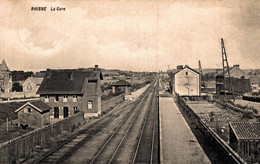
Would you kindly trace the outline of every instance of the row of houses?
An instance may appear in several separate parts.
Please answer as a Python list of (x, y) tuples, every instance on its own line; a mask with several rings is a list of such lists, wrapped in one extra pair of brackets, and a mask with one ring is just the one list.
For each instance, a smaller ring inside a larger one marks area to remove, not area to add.
[[(103, 80), (103, 75), (101, 71), (97, 65), (92, 69), (59, 69), (55, 70), (47, 69), (46, 74), (36, 92), (40, 97), (40, 101), (30, 101), (26, 103), (15, 111), (18, 113), (18, 126), (27, 126), (34, 127), (43, 126), (50, 123), (50, 119), (62, 119), (73, 115), (79, 112), (83, 112), (85, 118), (90, 117), (98, 117), (101, 113), (101, 80)], [(126, 94), (126, 95), (130, 94), (130, 83), (124, 80), (120, 80), (112, 84), (113, 89), (113, 93), (122, 92)], [(27, 86), (32, 86), (30, 82), (35, 81), (34, 78), (29, 78)]]

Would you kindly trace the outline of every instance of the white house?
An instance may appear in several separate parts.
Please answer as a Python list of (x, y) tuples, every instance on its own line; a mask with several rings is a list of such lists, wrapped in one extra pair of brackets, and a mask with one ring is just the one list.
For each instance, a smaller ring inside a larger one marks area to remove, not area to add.
[(44, 78), (40, 77), (30, 77), (32, 76), (29, 77), (24, 81), (22, 85), (23, 87), (23, 91), (25, 96), (28, 97), (38, 97), (40, 96), (36, 94), (36, 93), (42, 82)]
[(200, 73), (186, 65), (184, 68), (179, 66), (178, 67), (178, 73), (177, 71), (174, 75), (174, 85), (173, 83), (174, 88), (173, 88), (175, 92), (179, 94), (181, 96), (200, 96), (201, 92), (201, 84)]

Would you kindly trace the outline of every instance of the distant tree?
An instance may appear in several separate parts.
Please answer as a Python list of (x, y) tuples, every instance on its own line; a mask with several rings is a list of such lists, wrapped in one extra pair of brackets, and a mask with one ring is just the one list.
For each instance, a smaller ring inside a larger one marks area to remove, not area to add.
[(22, 84), (21, 86), (20, 83), (16, 82), (13, 84), (12, 90), (14, 93), (14, 91), (18, 92), (22, 92), (23, 90)]
[(15, 81), (20, 81), (24, 80), (30, 76), (34, 75), (33, 74), (33, 72), (29, 71), (30, 72), (18, 71), (13, 71), (11, 72), (12, 76), (12, 80)]
[(215, 73), (214, 72), (211, 72), (204, 74), (204, 80), (207, 81), (214, 81), (215, 79)]

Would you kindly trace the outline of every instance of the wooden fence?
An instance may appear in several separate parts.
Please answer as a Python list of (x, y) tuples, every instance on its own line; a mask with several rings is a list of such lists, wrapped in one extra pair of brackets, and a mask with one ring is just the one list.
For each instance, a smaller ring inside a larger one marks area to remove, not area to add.
[(69, 117), (64, 119), (51, 125), (35, 130), (4, 143), (0, 144), (0, 162), (1, 164), (16, 163), (18, 159), (23, 158), (24, 158), (29, 155), (35, 150), (37, 145), (41, 146), (49, 142), (50, 138), (54, 138), (59, 136), (60, 135), (65, 131), (72, 131), (83, 123), (84, 119), (84, 114), (81, 112)]
[(209, 127), (208, 127), (202, 119), (191, 109), (181, 97), (177, 95), (176, 97), (177, 99), (178, 104), (188, 113), (194, 118), (194, 122), (198, 129), (204, 134), (205, 138), (218, 152), (222, 154), (222, 156), (228, 164), (229, 163), (234, 163), (245, 164), (246, 162), (220, 137)]

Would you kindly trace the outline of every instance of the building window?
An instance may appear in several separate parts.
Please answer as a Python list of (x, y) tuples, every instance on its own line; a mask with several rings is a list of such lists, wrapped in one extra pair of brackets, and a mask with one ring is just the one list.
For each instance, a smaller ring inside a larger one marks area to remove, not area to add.
[(88, 109), (93, 109), (93, 101), (88, 101)]
[(73, 95), (73, 102), (77, 102), (77, 95)]
[(27, 87), (27, 90), (31, 90), (32, 88), (29, 84)]
[(78, 107), (74, 106), (76, 107), (73, 107), (74, 114), (78, 113), (79, 111)]
[(54, 118), (59, 118), (59, 107), (54, 107)]
[(31, 108), (24, 108), (24, 113), (30, 113), (31, 112)]
[(65, 95), (63, 97), (63, 102), (67, 102), (68, 97), (69, 96)]
[(188, 74), (188, 72), (186, 72), (186, 77)]
[(59, 101), (59, 96), (57, 95), (56, 94), (54, 100), (55, 102)]
[(45, 102), (49, 102), (49, 96), (47, 94), (45, 97)]

